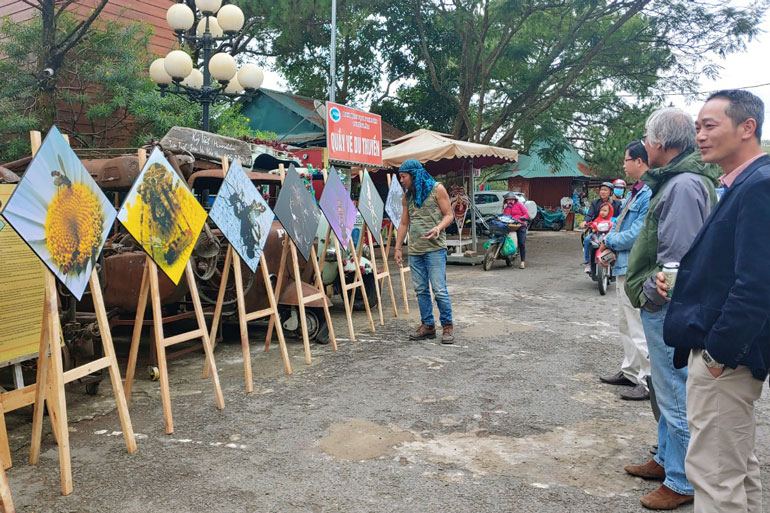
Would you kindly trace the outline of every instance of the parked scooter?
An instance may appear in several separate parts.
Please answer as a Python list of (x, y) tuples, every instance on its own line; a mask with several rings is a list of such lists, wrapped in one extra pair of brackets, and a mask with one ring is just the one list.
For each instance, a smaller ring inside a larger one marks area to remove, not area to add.
[[(328, 248), (321, 268), (322, 280), (326, 287), (333, 286), (333, 294), (338, 295), (342, 295), (342, 289), (337, 260), (336, 249), (333, 247)], [(364, 246), (359, 262), (361, 269), (364, 285), (369, 303), (370, 308), (376, 306), (377, 300), (373, 271), (373, 267), (368, 256), (369, 250), (369, 246)], [(349, 284), (355, 281), (355, 264), (349, 250), (342, 250), (343, 268), (346, 283)], [(362, 294), (358, 293), (353, 306), (353, 310), (364, 310), (365, 306)]]
[(615, 282), (616, 278), (613, 274), (615, 258), (615, 254), (609, 250), (600, 251), (601, 243), (612, 229), (613, 223), (609, 221), (602, 221), (587, 229), (584, 236), (590, 238), (589, 264), (588, 273), (592, 280), (597, 282), (600, 295), (605, 295), (611, 282)]
[[(491, 269), (492, 265), (498, 258), (503, 259), (508, 267), (512, 266), (518, 254), (518, 250), (511, 235), (516, 232), (522, 226), (520, 222), (509, 215), (505, 214), (498, 214), (486, 221), (492, 236), (486, 244), (486, 250), (482, 266), (483, 270), (487, 271)], [(512, 245), (514, 249), (512, 253), (506, 255), (504, 250), (506, 246), (510, 247)]]
[(566, 220), (566, 218), (562, 210), (554, 211), (555, 212), (548, 211), (537, 205), (537, 215), (535, 216), (530, 224), (529, 229), (548, 229), (558, 231), (564, 227)]

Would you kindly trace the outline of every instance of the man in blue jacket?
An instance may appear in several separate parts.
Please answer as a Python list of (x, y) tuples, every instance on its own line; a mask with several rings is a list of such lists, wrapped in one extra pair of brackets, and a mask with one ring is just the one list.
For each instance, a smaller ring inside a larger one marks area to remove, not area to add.
[[(758, 400), (770, 366), (770, 239), (767, 229), (770, 224), (770, 157), (761, 150), (761, 129), (764, 119), (764, 105), (760, 99), (747, 91), (727, 90), (712, 94), (701, 109), (696, 126), (698, 144), (703, 161), (718, 164), (725, 173), (720, 179), (724, 193), (681, 262), (664, 325), (664, 342), (675, 348), (674, 365), (680, 368), (687, 365), (689, 372), (686, 388), (687, 418), (691, 437), (686, 459), (686, 473), (695, 491), (695, 513), (763, 512), (759, 462), (754, 453), (755, 429), (754, 404)], [(658, 274), (658, 293), (668, 291)]]
[(630, 187), (630, 192), (617, 213), (618, 219), (615, 230), (608, 234), (603, 244), (617, 254), (613, 273), (617, 278), (616, 286), (620, 321), (619, 330), (624, 356), (620, 372), (611, 376), (600, 377), (601, 381), (614, 385), (625, 385), (634, 387), (621, 393), (620, 398), (628, 400), (644, 400), (650, 398), (646, 380), (650, 373), (650, 365), (647, 344), (639, 311), (632, 306), (624, 288), (628, 257), (635, 241), (639, 235), (647, 213), (652, 193), (650, 187), (640, 180), (648, 169), (648, 157), (642, 141), (636, 140), (626, 145), (624, 159), (624, 170), (627, 176), (636, 182)]

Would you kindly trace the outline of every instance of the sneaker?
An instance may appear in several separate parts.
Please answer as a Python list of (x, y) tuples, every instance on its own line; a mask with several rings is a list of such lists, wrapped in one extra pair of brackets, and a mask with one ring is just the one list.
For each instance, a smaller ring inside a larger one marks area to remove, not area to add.
[(590, 274), (591, 272), (591, 266), (590, 264), (586, 264), (584, 271), (586, 274)]
[(620, 395), (621, 399), (634, 401), (650, 400), (650, 395), (647, 389), (642, 385), (637, 385), (632, 388), (621, 393)]
[(636, 384), (624, 376), (624, 372), (620, 371), (612, 376), (600, 376), (599, 378), (601, 382), (612, 385), (628, 386), (632, 387)]
[(519, 268), (521, 269), (525, 269), (526, 267), (525, 263), (523, 260), (520, 264)]
[(453, 331), (453, 324), (442, 325), (442, 334), (441, 343), (447, 345), (453, 344), (454, 340)]
[(436, 335), (436, 331), (435, 326), (423, 324), (421, 323), (414, 333), (409, 335), (409, 339), (412, 340), (435, 339)]

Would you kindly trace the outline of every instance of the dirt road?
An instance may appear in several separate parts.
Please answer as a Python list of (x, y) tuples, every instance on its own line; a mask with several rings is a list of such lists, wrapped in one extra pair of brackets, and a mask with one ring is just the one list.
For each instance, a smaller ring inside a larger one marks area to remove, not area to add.
[[(8, 415), (15, 466), (8, 473), (18, 511), (42, 513), (83, 512), (169, 513), (210, 512), (642, 512), (638, 498), (658, 485), (624, 475), (623, 464), (646, 461), (655, 438), (655, 424), (648, 402), (621, 402), (616, 388), (599, 383), (597, 375), (617, 371), (623, 354), (616, 336), (615, 286), (605, 298), (582, 272), (579, 241), (575, 234), (538, 232), (530, 235), (528, 270), (508, 269), (501, 263), (489, 273), (478, 267), (451, 266), (447, 272), (457, 329), (455, 346), (408, 341), (406, 335), (420, 321), (413, 295), (410, 314), (394, 319), (385, 300), (386, 325), (369, 334), (363, 313), (356, 313), (357, 343), (349, 343), (341, 306), (334, 307), (339, 352), (327, 346), (313, 346), (313, 365), (305, 366), (300, 342), (289, 343), (295, 375), (284, 376), (277, 346), (266, 354), (261, 351), (264, 328), (252, 329), (255, 393), (245, 395), (240, 347), (233, 329), (216, 351), (227, 408), (218, 412), (210, 383), (199, 378), (204, 358), (196, 352), (171, 363), (171, 383), (176, 432), (165, 436), (158, 383), (140, 378), (135, 390), (131, 412), (139, 448), (136, 454), (126, 455), (107, 382), (94, 399), (75, 386), (69, 393), (74, 494), (59, 496), (57, 450), (47, 427), (40, 466), (28, 466), (29, 411)], [(767, 399), (759, 407), (758, 449), (766, 491), (770, 480)]]

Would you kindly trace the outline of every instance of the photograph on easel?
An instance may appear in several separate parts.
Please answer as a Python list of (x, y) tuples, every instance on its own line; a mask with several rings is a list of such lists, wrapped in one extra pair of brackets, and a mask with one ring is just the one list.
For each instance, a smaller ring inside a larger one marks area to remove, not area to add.
[(384, 204), (368, 172), (364, 169), (358, 204), (358, 208), (364, 220), (375, 239), (378, 244), (382, 244), (381, 237), (381, 232)]
[(52, 127), (5, 207), (2, 216), (76, 299), (80, 300), (87, 285), (94, 264), (98, 258), (115, 220), (116, 212), (114, 208), (56, 127)]
[(231, 166), (219, 190), (209, 215), (227, 240), (248, 266), (252, 273), (256, 272), (258, 264), (268, 237), (274, 216), (273, 212), (259, 191), (249, 178), (239, 161), (235, 161)]
[(385, 210), (393, 224), (393, 229), (397, 230), (400, 224), (401, 218), (403, 214), (403, 200), (404, 194), (403, 189), (398, 179), (398, 175), (392, 175), (391, 181), (387, 198), (385, 204)]
[(357, 214), (356, 207), (336, 170), (333, 167), (328, 178), (319, 202), (320, 208), (343, 248), (347, 248), (349, 245)]
[(315, 202), (312, 191), (308, 189), (292, 164), (288, 169), (275, 206), (275, 214), (305, 260), (309, 260), (312, 247), (320, 219), (321, 212)]
[(156, 146), (128, 194), (118, 214), (118, 218), (127, 230), (142, 247), (145, 251), (174, 284), (178, 284), (207, 217), (206, 212), (164, 156), (160, 149)]

